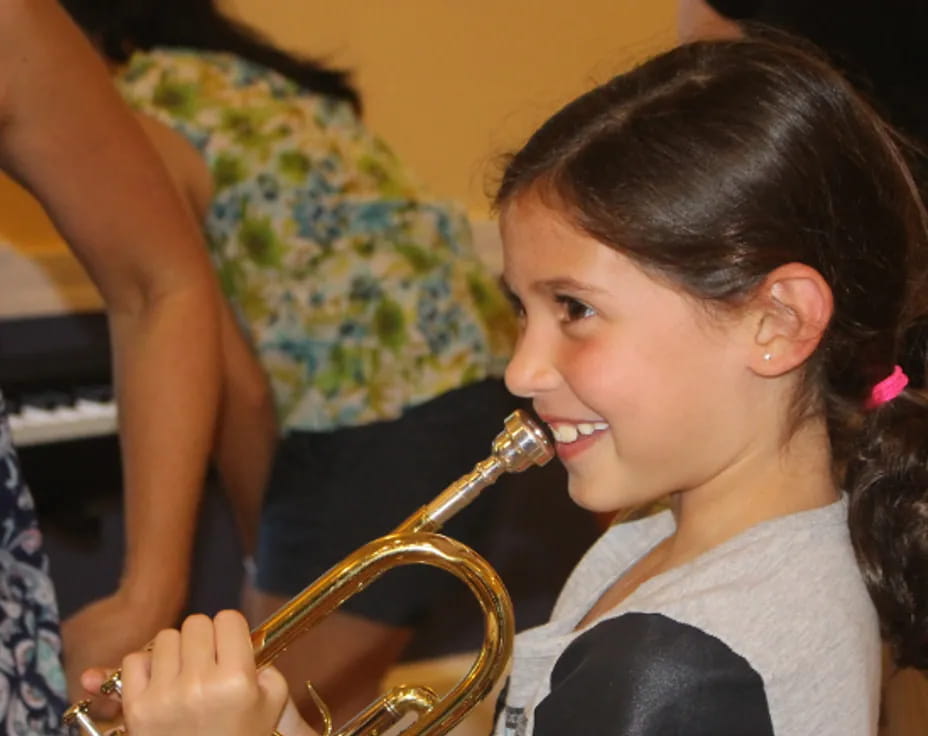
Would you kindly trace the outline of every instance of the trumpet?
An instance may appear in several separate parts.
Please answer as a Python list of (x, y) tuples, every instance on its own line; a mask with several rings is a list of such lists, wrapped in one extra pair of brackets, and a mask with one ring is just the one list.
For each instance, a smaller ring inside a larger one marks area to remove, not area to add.
[[(473, 550), (452, 538), (436, 533), (447, 521), (473, 501), (483, 489), (495, 482), (503, 473), (518, 473), (534, 465), (545, 465), (554, 453), (544, 431), (520, 410), (506, 418), (503, 431), (493, 440), (491, 456), (477, 463), (472, 470), (445, 488), (435, 499), (411, 515), (392, 532), (361, 547), (308, 586), (250, 633), (258, 668), (271, 664), (296, 638), (392, 568), (410, 564), (429, 564), (456, 576), (466, 584), (480, 605), (484, 621), (484, 643), (467, 673), (441, 698), (429, 686), (399, 686), (384, 694), (334, 732), (325, 703), (309, 688), (323, 716), (326, 736), (376, 736), (395, 726), (410, 713), (416, 719), (397, 736), (439, 736), (451, 730), (488, 694), (504, 672), (512, 651), (514, 627), (512, 604), (507, 591), (495, 570)], [(65, 723), (86, 736), (104, 736), (89, 715), (89, 700), (73, 704), (64, 715)], [(121, 679), (118, 670), (102, 687), (103, 692), (121, 695)]]

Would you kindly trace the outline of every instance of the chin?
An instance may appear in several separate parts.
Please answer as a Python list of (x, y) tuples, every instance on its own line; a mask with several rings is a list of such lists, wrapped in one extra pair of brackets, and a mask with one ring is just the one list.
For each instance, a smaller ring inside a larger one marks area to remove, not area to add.
[(624, 503), (613, 494), (603, 493), (602, 483), (595, 487), (591, 487), (595, 484), (589, 484), (569, 478), (568, 485), (568, 493), (574, 503), (584, 509), (596, 513), (614, 513), (629, 505)]

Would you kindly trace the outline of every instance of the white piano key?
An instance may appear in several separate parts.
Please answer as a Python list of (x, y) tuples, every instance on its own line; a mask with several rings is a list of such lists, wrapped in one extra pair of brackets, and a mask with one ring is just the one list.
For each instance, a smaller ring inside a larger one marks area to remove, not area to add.
[(20, 413), (25, 423), (32, 425), (38, 425), (54, 423), (54, 411), (30, 406), (25, 406)]
[(83, 399), (79, 399), (75, 404), (75, 409), (83, 416), (89, 417), (100, 416), (107, 414), (106, 404), (100, 402), (96, 402)]

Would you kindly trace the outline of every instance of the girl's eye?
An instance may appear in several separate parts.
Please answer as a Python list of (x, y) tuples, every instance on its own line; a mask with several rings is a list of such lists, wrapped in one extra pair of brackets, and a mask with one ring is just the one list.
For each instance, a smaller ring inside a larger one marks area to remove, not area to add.
[(586, 304), (570, 296), (564, 295), (556, 295), (555, 300), (560, 306), (563, 312), (562, 317), (562, 321), (567, 322), (575, 322), (589, 317), (595, 315), (595, 310)]
[(524, 318), (525, 314), (525, 309), (520, 299), (515, 294), (513, 291), (504, 285), (503, 291), (512, 309), (518, 318)]

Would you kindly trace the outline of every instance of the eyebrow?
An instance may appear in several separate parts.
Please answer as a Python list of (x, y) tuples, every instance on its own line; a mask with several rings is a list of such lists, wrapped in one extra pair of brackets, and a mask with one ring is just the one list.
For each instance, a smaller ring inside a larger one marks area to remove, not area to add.
[(538, 291), (550, 294), (557, 294), (565, 291), (580, 296), (589, 296), (602, 294), (605, 290), (577, 280), (570, 277), (559, 277), (540, 281), (533, 283), (532, 288)]
[[(541, 291), (547, 293), (555, 293), (567, 291), (583, 295), (601, 294), (605, 290), (590, 285), (569, 277), (559, 277), (535, 282), (531, 285), (533, 290)], [(514, 297), (515, 293), (505, 278), (501, 276), (500, 281), (502, 287), (506, 293)]]

